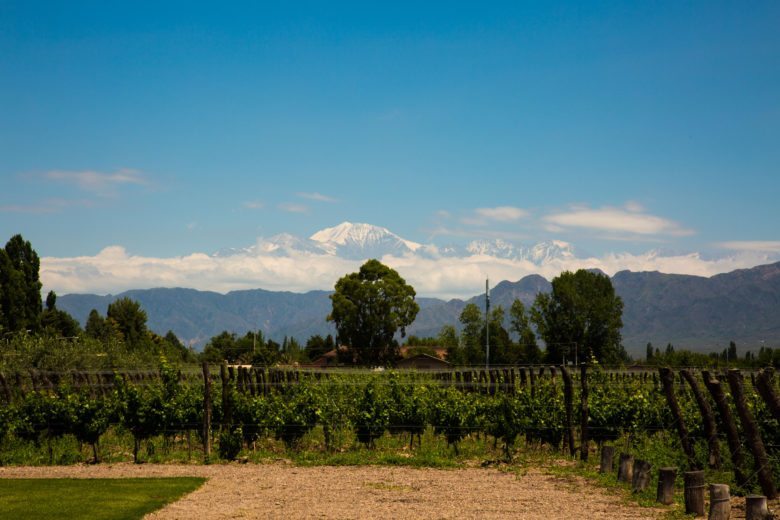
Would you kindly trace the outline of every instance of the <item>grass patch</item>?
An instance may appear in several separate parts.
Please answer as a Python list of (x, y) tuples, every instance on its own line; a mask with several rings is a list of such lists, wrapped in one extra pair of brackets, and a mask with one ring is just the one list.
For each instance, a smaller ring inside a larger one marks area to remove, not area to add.
[(198, 488), (207, 479), (195, 477), (175, 478), (86, 479), (0, 479), (0, 518), (30, 519), (55, 518), (108, 520), (123, 520), (138, 519)]

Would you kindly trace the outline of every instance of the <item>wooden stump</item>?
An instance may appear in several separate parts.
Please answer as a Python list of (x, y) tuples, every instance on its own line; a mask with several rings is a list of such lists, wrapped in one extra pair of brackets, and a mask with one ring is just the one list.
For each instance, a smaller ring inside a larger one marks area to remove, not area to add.
[(764, 520), (770, 518), (768, 509), (766, 496), (758, 495), (748, 495), (746, 498), (746, 520)]
[(633, 466), (632, 487), (633, 492), (642, 492), (648, 487), (650, 480), (650, 476), (651, 464), (643, 460), (636, 459)]
[(634, 459), (632, 455), (624, 453), (620, 454), (618, 473), (617, 476), (617, 480), (621, 482), (631, 482), (633, 474), (633, 463)]
[(731, 509), (729, 486), (725, 484), (710, 484), (710, 510), (708, 520), (729, 520)]
[(685, 509), (685, 514), (693, 514), (696, 516), (704, 516), (705, 512), (705, 500), (704, 487), (705, 489), (704, 471), (699, 470), (695, 471), (688, 471), (684, 473), (684, 487)]
[(672, 504), (674, 500), (674, 484), (676, 479), (677, 471), (677, 467), (666, 467), (659, 470), (659, 475), (657, 491), (657, 502), (666, 505)]
[(599, 472), (604, 473), (611, 472), (613, 469), (614, 450), (615, 452), (614, 446), (608, 446), (604, 445), (606, 446), (602, 446), (600, 464)]

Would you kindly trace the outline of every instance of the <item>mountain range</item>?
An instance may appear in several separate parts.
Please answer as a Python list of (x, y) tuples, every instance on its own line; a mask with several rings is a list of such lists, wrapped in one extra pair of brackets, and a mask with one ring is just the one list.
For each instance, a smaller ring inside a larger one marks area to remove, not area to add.
[(475, 240), (463, 245), (451, 244), (439, 247), (433, 244), (420, 244), (403, 238), (383, 227), (362, 223), (343, 222), (337, 226), (323, 229), (306, 238), (297, 237), (288, 233), (284, 233), (260, 240), (255, 244), (247, 247), (222, 249), (213, 254), (217, 257), (226, 257), (239, 255), (250, 256), (268, 255), (281, 256), (300, 254), (328, 255), (351, 260), (361, 260), (369, 258), (380, 258), (387, 255), (399, 257), (413, 255), (432, 258), (441, 257), (489, 256), (496, 258), (528, 261), (538, 265), (555, 260), (569, 259), (575, 257), (575, 250), (571, 244), (557, 240), (546, 241), (529, 246), (518, 245), (502, 239), (482, 240)]
[[(704, 351), (723, 348), (733, 339), (742, 349), (757, 350), (762, 345), (777, 346), (780, 341), (780, 262), (709, 277), (643, 272), (620, 271), (612, 277), (613, 286), (624, 302), (623, 331), (624, 344), (632, 355), (642, 355), (647, 341), (661, 347), (670, 342), (678, 347)], [(83, 324), (92, 308), (104, 314), (109, 303), (120, 297), (136, 299), (148, 313), (148, 326), (159, 334), (171, 330), (185, 343), (201, 348), (209, 338), (225, 329), (240, 334), (259, 328), (268, 337), (280, 340), (287, 335), (304, 341), (313, 334), (331, 334), (335, 330), (325, 319), (330, 309), (329, 291), (313, 291), (302, 293), (266, 291), (261, 289), (234, 291), (224, 294), (180, 288), (158, 288), (128, 291), (115, 295), (68, 294), (58, 297), (58, 306), (71, 314)], [(275, 242), (282, 255), (285, 247), (321, 247), (355, 255), (390, 247), (414, 251), (424, 247), (384, 233), (375, 234), (366, 229), (366, 242), (354, 242), (354, 235), (339, 233), (338, 227), (328, 234), (315, 235), (307, 241), (290, 240), (289, 246), (279, 237)], [(458, 316), (467, 303), (483, 304), (485, 295), (476, 295), (468, 300), (454, 299), (448, 301), (432, 298), (418, 298), (421, 310), (407, 333), (420, 336), (436, 335), (444, 324), (458, 325)], [(528, 306), (539, 292), (550, 291), (551, 283), (539, 275), (529, 275), (517, 281), (502, 281), (491, 289), (491, 303), (507, 309), (517, 297)], [(554, 245), (559, 251), (548, 249), (539, 253), (540, 262), (547, 254), (566, 254), (570, 252), (564, 244)], [(216, 254), (251, 254), (251, 250), (243, 251), (232, 250)], [(511, 254), (528, 254), (531, 249), (511, 251)], [(253, 247), (270, 247), (271, 241), (264, 241)], [(509, 255), (511, 248), (503, 248)]]

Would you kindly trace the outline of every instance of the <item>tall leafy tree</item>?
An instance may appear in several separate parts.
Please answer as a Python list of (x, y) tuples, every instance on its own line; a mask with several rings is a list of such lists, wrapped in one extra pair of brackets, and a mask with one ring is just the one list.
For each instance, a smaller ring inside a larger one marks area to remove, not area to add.
[(109, 304), (107, 311), (107, 318), (114, 323), (122, 335), (125, 341), (129, 346), (134, 347), (139, 346), (143, 341), (147, 339), (147, 315), (138, 302), (127, 297), (123, 297)]
[(484, 323), (484, 315), (480, 309), (476, 304), (470, 303), (464, 307), (459, 317), (462, 328), (461, 336), (464, 362), (466, 364), (483, 364), (485, 361), (485, 352), (483, 335)]
[(40, 261), (38, 256), (29, 241), (24, 240), (18, 233), (9, 240), (0, 254), (0, 324), (3, 328), (11, 331), (32, 330), (38, 330), (40, 326), (39, 318), (42, 311), (41, 292), (41, 285), (39, 277)]
[(532, 320), (547, 346), (548, 361), (559, 363), (570, 345), (576, 344), (582, 359), (593, 355), (598, 361), (607, 362), (620, 361), (625, 352), (621, 345), (621, 336), (623, 301), (616, 295), (610, 279), (606, 275), (588, 270), (581, 269), (574, 273), (566, 271), (552, 280), (552, 293), (541, 293), (537, 296), (531, 311)]
[(46, 309), (41, 313), (40, 322), (43, 330), (51, 334), (66, 337), (75, 337), (81, 334), (81, 328), (78, 322), (68, 313), (56, 308), (56, 292), (50, 291), (47, 296), (46, 301)]
[(331, 295), (332, 307), (328, 320), (334, 322), (339, 342), (349, 348), (355, 360), (360, 364), (375, 365), (386, 365), (394, 363), (399, 354), (399, 347), (393, 336), (399, 331), (404, 338), (406, 327), (412, 323), (419, 310), (419, 306), (415, 301), (416, 291), (394, 270), (375, 259), (371, 259), (364, 263), (358, 272), (346, 275), (338, 280), (335, 286), (335, 292)]
[(510, 330), (516, 334), (518, 338), (518, 344), (520, 348), (522, 363), (537, 363), (541, 361), (542, 354), (537, 342), (536, 336), (531, 327), (529, 315), (526, 312), (525, 306), (521, 300), (515, 298), (510, 309)]

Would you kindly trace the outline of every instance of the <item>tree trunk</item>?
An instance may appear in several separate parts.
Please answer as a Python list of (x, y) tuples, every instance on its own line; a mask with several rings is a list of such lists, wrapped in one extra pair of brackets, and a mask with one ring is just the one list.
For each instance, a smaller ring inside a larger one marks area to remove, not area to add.
[(588, 429), (588, 393), (587, 370), (587, 364), (582, 362), (581, 367), (580, 396), (581, 398), (581, 433), (580, 438), (581, 442), (580, 451), (580, 460), (584, 461), (588, 461), (588, 446), (589, 442)]
[(693, 514), (696, 516), (704, 516), (705, 512), (705, 488), (704, 471), (700, 470), (688, 471), (684, 473), (684, 487), (685, 509), (685, 514)]
[(573, 420), (573, 392), (571, 376), (565, 366), (561, 366), (561, 373), (564, 384), (564, 394), (566, 421), (565, 428), (566, 438), (569, 449), (570, 456), (575, 457), (575, 446)]
[(724, 392), (720, 381), (711, 378), (709, 372), (704, 371), (703, 376), (705, 384), (717, 406), (722, 425), (725, 430), (736, 481), (740, 487), (745, 487), (747, 480), (743, 470), (745, 463), (740, 439), (735, 420), (732, 413)]
[(776, 420), (780, 423), (780, 398), (777, 394), (774, 388), (773, 383), (774, 370), (771, 368), (766, 368), (759, 371), (756, 383), (757, 388), (764, 401)]
[(614, 449), (615, 450), (614, 446), (605, 446), (602, 446), (599, 473), (607, 473), (613, 470)]
[(745, 399), (741, 372), (737, 369), (731, 369), (728, 373), (728, 381), (739, 417), (755, 462), (756, 471), (762, 491), (769, 499), (775, 499), (777, 492), (772, 477), (771, 468), (764, 444), (761, 438), (759, 430), (754, 418), (747, 406)]
[(632, 481), (632, 489), (635, 493), (644, 491), (649, 486), (650, 478), (651, 464), (643, 460), (636, 459), (634, 463)]
[(681, 374), (688, 383), (691, 389), (700, 411), (704, 425), (704, 431), (708, 441), (709, 453), (708, 462), (710, 468), (720, 469), (721, 461), (718, 436), (716, 424), (711, 407), (702, 393), (697, 381), (689, 369), (682, 369)]
[(729, 490), (729, 486), (725, 484), (710, 484), (710, 508), (708, 520), (729, 520), (731, 511), (730, 495)]
[(625, 453), (621, 453), (620, 455), (618, 472), (617, 476), (617, 480), (621, 482), (631, 482), (633, 477), (633, 463), (634, 459), (632, 455)]
[(210, 460), (211, 444), (211, 415), (212, 411), (211, 396), (211, 381), (209, 367), (207, 362), (203, 362), (202, 367), (204, 381), (203, 422), (202, 436), (204, 453), (204, 462), (208, 464)]
[(770, 518), (769, 511), (767, 505), (767, 497), (759, 495), (750, 495), (746, 497), (746, 520), (765, 520)]
[(674, 485), (677, 474), (677, 467), (666, 467), (659, 470), (659, 475), (656, 501), (665, 505), (671, 505), (674, 501)]
[(665, 396), (675, 421), (682, 447), (687, 459), (689, 467), (693, 468), (697, 467), (693, 450), (689, 440), (688, 431), (681, 413), (680, 408), (674, 393), (674, 373), (669, 367), (661, 367), (659, 370)]

